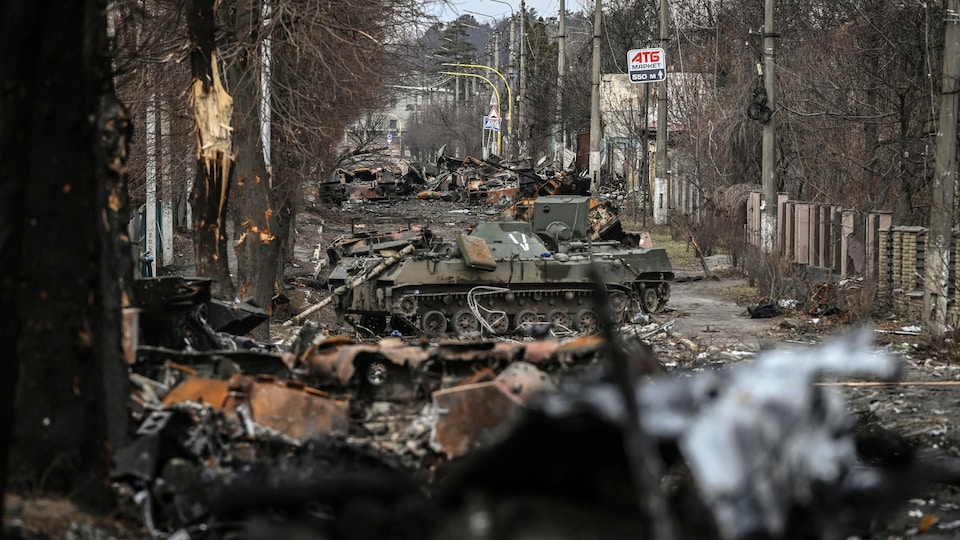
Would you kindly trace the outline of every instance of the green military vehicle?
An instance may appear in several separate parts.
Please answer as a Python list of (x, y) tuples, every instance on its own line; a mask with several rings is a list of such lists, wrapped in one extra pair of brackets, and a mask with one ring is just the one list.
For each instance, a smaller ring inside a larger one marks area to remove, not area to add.
[(673, 269), (664, 249), (625, 248), (618, 242), (590, 241), (589, 197), (555, 196), (538, 198), (532, 222), (498, 221), (480, 223), (471, 233), (459, 235), (454, 243), (435, 239), (429, 247), (410, 248), (401, 256), (393, 242), (383, 249), (371, 244), (364, 254), (345, 255), (332, 270), (328, 282), (337, 296), (338, 313), (359, 319), (354, 322), (379, 333), (393, 329), (418, 332), (430, 336), (455, 335), (508, 334), (541, 322), (583, 333), (596, 333), (599, 324), (591, 266), (598, 265), (609, 305), (620, 323), (638, 308), (650, 313), (662, 310), (668, 301)]

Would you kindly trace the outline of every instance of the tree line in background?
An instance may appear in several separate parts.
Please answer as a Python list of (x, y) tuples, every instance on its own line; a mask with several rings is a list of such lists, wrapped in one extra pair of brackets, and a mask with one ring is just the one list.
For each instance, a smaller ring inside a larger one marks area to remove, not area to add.
[[(778, 105), (777, 166), (779, 189), (794, 198), (835, 204), (864, 211), (878, 209), (894, 210), (894, 223), (923, 225), (927, 220), (943, 46), (944, 2), (865, 0), (786, 0), (777, 2), (778, 48), (777, 53)], [(659, 0), (612, 0), (602, 2), (601, 73), (626, 73), (626, 52), (632, 48), (664, 47), (670, 74), (687, 74), (671, 90), (670, 150), (680, 158), (673, 172), (695, 185), (709, 210), (726, 211), (723, 194), (732, 187), (760, 184), (762, 123), (749, 117), (748, 109), (763, 86), (757, 65), (762, 63), (764, 1), (672, 0), (668, 42), (659, 41)], [(533, 161), (548, 153), (555, 131), (557, 68), (556, 21), (531, 12), (527, 18), (527, 91), (524, 97), (529, 112), (522, 136), (528, 140), (527, 152)], [(567, 70), (564, 74), (563, 127), (572, 142), (572, 135), (589, 128), (593, 3), (584, 12), (567, 14)], [(430, 119), (435, 140), (452, 140), (455, 120), (438, 116)], [(469, 14), (447, 25), (465, 24), (504, 33), (509, 20), (492, 25), (480, 24)], [(635, 120), (636, 137), (641, 137), (645, 122)], [(483, 107), (469, 111), (474, 124)]]
[[(305, 185), (330, 175), (345, 127), (369, 110), (376, 110), (385, 100), (382, 88), (398, 63), (391, 60), (391, 44), (397, 43), (407, 21), (422, 19), (421, 7), (411, 0), (317, 2), (309, 0), (150, 0), (142, 2), (116, 2), (108, 16), (117, 28), (114, 53), (118, 96), (129, 105), (140, 135), (134, 139), (131, 151), (131, 193), (136, 206), (146, 201), (148, 180), (156, 176), (175, 227), (192, 231), (198, 275), (215, 278), (215, 295), (249, 300), (268, 310), (282, 279), (283, 260), (292, 248), (291, 228)], [(228, 267), (229, 249), (236, 253), (237, 275), (233, 278)]]

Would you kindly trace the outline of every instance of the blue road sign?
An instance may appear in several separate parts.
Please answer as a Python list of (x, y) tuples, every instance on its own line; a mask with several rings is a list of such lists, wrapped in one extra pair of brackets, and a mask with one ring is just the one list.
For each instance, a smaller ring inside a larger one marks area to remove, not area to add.
[(488, 116), (483, 116), (483, 126), (485, 130), (499, 131), (501, 124), (501, 118), (497, 117), (492, 118)]

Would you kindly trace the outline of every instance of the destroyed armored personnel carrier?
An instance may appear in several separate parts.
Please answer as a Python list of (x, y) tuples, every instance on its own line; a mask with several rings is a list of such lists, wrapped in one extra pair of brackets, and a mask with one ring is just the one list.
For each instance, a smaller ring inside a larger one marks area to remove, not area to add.
[(431, 336), (509, 333), (540, 322), (584, 333), (594, 333), (599, 327), (591, 268), (597, 264), (610, 307), (619, 323), (636, 307), (648, 312), (661, 311), (668, 301), (673, 269), (664, 249), (626, 248), (617, 242), (591, 242), (588, 223), (589, 197), (561, 196), (539, 199), (533, 221), (497, 221), (480, 223), (470, 234), (460, 234), (453, 243), (434, 238), (429, 247), (418, 247), (413, 243), (399, 251), (396, 243), (368, 245), (365, 253), (354, 253), (339, 260), (327, 280), (336, 295), (337, 314), (358, 317), (357, 323), (379, 334), (390, 329), (411, 330)]

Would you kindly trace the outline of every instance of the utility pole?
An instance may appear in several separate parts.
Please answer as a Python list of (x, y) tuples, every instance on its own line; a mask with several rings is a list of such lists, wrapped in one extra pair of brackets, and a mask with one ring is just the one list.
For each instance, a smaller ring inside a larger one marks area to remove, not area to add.
[[(667, 101), (668, 79), (666, 78), (658, 84), (656, 145), (656, 162), (654, 188), (654, 195), (656, 199), (652, 201), (654, 210), (654, 223), (665, 225), (670, 204), (670, 164), (667, 146), (668, 142), (668, 116)], [(660, 0), (660, 47), (666, 52), (669, 39), (669, 11), (668, 0)]]
[[(516, 24), (515, 17), (511, 16), (509, 41), (509, 70), (511, 78), (511, 84), (517, 84), (516, 57), (516, 35), (515, 28)], [(512, 156), (516, 156), (513, 153), (517, 147), (516, 142), (516, 130), (511, 124), (508, 128), (509, 132), (508, 136), (510, 152)], [(515, 103), (511, 102), (512, 107)]]
[(639, 177), (642, 183), (642, 191), (638, 182), (635, 206), (641, 206), (641, 213), (642, 227), (647, 228), (646, 219), (648, 211), (648, 205), (652, 199), (649, 172), (649, 116), (650, 84), (644, 84), (644, 92), (642, 112), (642, 121), (643, 123), (641, 144), (639, 149), (641, 160)]
[(601, 133), (600, 104), (600, 46), (602, 13), (601, 8), (601, 0), (595, 0), (595, 14), (592, 59), (592, 80), (591, 103), (590, 138), (589, 172), (590, 180), (590, 191), (592, 195), (597, 195), (599, 190), (600, 151)]
[(956, 180), (955, 173), (957, 165), (957, 123), (958, 93), (960, 89), (960, 19), (960, 0), (946, 0), (941, 101), (937, 139), (934, 176), (931, 187), (931, 203), (927, 253), (925, 257), (925, 267), (922, 324), (933, 335), (942, 336), (947, 330), (947, 308), (950, 279), (950, 246), (953, 234), (955, 185)]
[(565, 45), (565, 0), (559, 0), (558, 37), (558, 73), (556, 98), (557, 102), (556, 109), (555, 153), (555, 158), (560, 170), (564, 170), (564, 151), (566, 147), (566, 141), (563, 118), (563, 98), (564, 96), (563, 87), (566, 68)]
[(774, 16), (775, 8), (775, 0), (765, 0), (765, 19), (763, 37), (764, 63), (764, 84), (767, 97), (767, 106), (772, 112), (769, 121), (764, 124), (762, 134), (762, 183), (763, 205), (761, 217), (761, 244), (764, 252), (773, 254), (776, 246), (777, 222), (777, 202), (778, 182), (776, 170), (776, 108), (777, 98), (775, 52), (777, 35)]
[(519, 64), (519, 93), (518, 122), (520, 134), (518, 138), (520, 145), (518, 158), (526, 155), (527, 136), (526, 131), (526, 74), (526, 54), (525, 33), (526, 20), (525, 1), (521, 0), (519, 13), (520, 19), (520, 27), (519, 31), (520, 39), (519, 49), (520, 53)]

